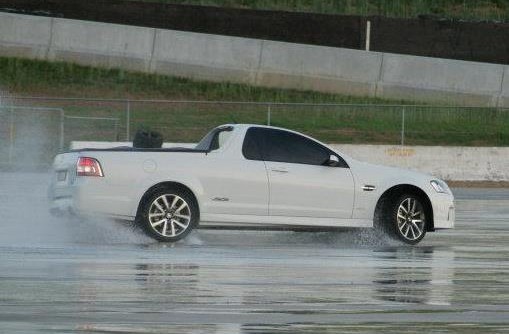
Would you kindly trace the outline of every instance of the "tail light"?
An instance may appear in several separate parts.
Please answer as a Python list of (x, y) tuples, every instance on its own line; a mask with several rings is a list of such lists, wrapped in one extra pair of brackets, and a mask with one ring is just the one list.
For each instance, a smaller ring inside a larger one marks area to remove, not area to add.
[(90, 176), (103, 177), (104, 175), (100, 164), (99, 161), (93, 158), (87, 157), (79, 157), (77, 163), (77, 176)]

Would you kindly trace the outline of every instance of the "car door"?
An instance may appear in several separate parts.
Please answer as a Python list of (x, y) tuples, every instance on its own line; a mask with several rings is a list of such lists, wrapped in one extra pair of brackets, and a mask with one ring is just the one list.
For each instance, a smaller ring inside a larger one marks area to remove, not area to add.
[[(350, 170), (342, 158), (321, 144), (304, 136), (291, 132), (278, 129), (264, 128), (255, 128), (262, 144), (262, 154), (266, 165), (269, 181), (269, 215), (274, 216), (327, 218), (351, 218), (354, 201), (354, 181)], [(341, 163), (333, 167), (325, 164), (329, 159), (331, 154), (335, 155)]]
[(202, 212), (206, 214), (268, 216), (268, 179), (265, 166), (263, 161), (244, 159), (241, 154), (242, 143), (238, 143), (241, 138), (235, 138), (231, 136), (241, 137), (239, 132), (233, 133), (232, 127), (223, 127), (211, 132), (210, 139), (209, 150), (203, 164), (198, 166), (200, 179), (203, 186), (203, 193)]

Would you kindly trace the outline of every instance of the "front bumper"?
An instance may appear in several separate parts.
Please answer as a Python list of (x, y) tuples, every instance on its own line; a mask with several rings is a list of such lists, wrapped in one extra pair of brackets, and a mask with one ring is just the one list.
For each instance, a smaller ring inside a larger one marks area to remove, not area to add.
[(455, 211), (454, 198), (452, 194), (444, 194), (436, 193), (431, 199), (433, 209), (434, 223), (434, 229), (449, 229), (454, 228), (455, 220)]

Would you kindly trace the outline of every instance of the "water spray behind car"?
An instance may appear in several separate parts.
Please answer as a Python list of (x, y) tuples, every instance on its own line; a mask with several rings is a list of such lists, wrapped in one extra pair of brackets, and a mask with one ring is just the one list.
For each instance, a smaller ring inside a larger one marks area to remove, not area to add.
[(15, 99), (10, 98), (8, 94), (0, 93), (0, 200), (6, 199), (11, 205), (0, 215), (0, 245), (40, 244), (47, 245), (52, 245), (64, 243), (133, 243), (146, 242), (148, 238), (127, 230), (123, 232), (118, 230), (112, 221), (103, 218), (97, 219), (90, 219), (85, 222), (64, 217), (54, 217), (50, 215), (48, 201), (48, 187), (51, 176), (49, 172), (51, 160), (59, 150), (59, 138), (60, 114), (53, 108), (48, 108), (17, 103)]

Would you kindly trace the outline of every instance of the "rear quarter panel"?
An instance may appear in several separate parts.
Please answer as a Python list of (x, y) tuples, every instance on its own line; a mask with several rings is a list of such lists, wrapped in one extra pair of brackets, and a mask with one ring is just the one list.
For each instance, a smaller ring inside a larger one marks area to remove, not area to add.
[(178, 182), (190, 188), (198, 197), (203, 190), (197, 178), (193, 176), (192, 166), (203, 162), (204, 153), (148, 152), (82, 152), (81, 155), (96, 158), (102, 166), (104, 177), (78, 177), (76, 186), (78, 190), (76, 205), (80, 210), (126, 218), (134, 218), (141, 198), (150, 187), (162, 182)]

